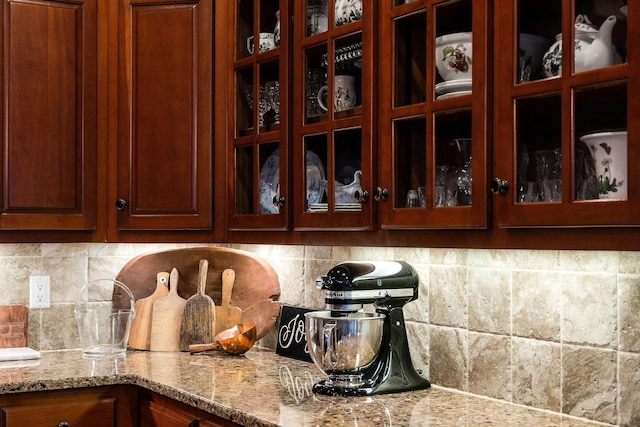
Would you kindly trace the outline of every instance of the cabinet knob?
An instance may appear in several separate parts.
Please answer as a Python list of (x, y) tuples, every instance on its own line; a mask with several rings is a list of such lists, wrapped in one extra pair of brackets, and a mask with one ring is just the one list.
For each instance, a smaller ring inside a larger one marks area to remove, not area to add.
[(368, 191), (362, 190), (363, 189), (359, 189), (355, 191), (354, 196), (356, 201), (360, 203), (364, 203), (368, 201), (369, 195)]
[(69, 423), (67, 422), (62, 421), (57, 424), (57, 427), (69, 427)]
[(503, 180), (499, 178), (495, 177), (491, 182), (490, 185), (490, 189), (493, 194), (506, 194), (509, 188), (509, 184), (507, 180)]
[(388, 189), (384, 188), (377, 187), (374, 192), (374, 199), (377, 201), (381, 200), (385, 201), (388, 199), (389, 193)]
[(275, 196), (274, 195), (272, 202), (274, 206), (280, 207), (284, 206), (285, 202), (286, 201), (284, 197), (280, 196), (281, 197)]
[(120, 211), (124, 210), (127, 206), (127, 202), (126, 200), (122, 198), (118, 198), (115, 203), (116, 209)]

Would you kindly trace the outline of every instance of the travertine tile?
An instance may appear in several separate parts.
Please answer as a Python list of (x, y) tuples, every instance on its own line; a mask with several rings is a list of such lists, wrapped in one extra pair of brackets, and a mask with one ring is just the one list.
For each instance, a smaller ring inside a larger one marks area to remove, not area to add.
[(542, 269), (547, 270), (561, 270), (560, 253), (562, 251), (552, 250), (512, 250), (512, 261), (511, 268), (521, 270), (538, 270)]
[(77, 322), (74, 316), (73, 311), (76, 304), (54, 304), (48, 309), (42, 311), (42, 325), (40, 333), (40, 350), (51, 350), (80, 348), (79, 336)]
[(619, 367), (619, 419), (618, 424), (622, 426), (640, 426), (640, 355), (636, 354), (620, 353), (618, 361)]
[(428, 323), (429, 319), (429, 287), (428, 283), (429, 279), (429, 266), (424, 264), (413, 264), (414, 269), (415, 268), (419, 278), (418, 299), (405, 305), (403, 309), (405, 318), (411, 320)]
[(441, 264), (448, 265), (467, 265), (468, 254), (469, 250), (467, 249), (459, 249), (437, 248), (432, 248), (429, 253), (430, 263), (433, 265), (437, 265)]
[(304, 282), (306, 278), (304, 274), (306, 262), (302, 259), (281, 259), (271, 264), (277, 273), (281, 292), (280, 300), (285, 301), (289, 304), (296, 305), (303, 305), (305, 298), (305, 287)]
[(623, 274), (640, 274), (640, 252), (634, 252), (626, 251), (624, 252), (618, 252), (618, 273)]
[(71, 257), (52, 257), (43, 257), (43, 270), (50, 276), (51, 286), (51, 303), (75, 302), (78, 292), (87, 282), (87, 256)]
[(42, 243), (41, 248), (43, 257), (54, 257), (58, 258), (65, 257), (87, 257), (89, 248), (89, 243)]
[(510, 334), (511, 330), (511, 276), (510, 271), (505, 269), (483, 268), (469, 267), (468, 275), (469, 330), (502, 334)]
[(41, 257), (10, 257), (8, 258), (3, 258), (0, 264), (0, 273), (3, 283), (0, 287), (0, 305), (21, 304), (29, 304), (29, 284), (31, 275), (37, 275), (48, 274), (43, 269)]
[(415, 267), (416, 264), (428, 264), (430, 257), (430, 250), (427, 248), (395, 248), (393, 260), (401, 260), (406, 261), (411, 264)]
[(304, 249), (304, 258), (308, 260), (311, 259), (331, 259), (333, 254), (332, 247), (330, 246), (306, 246)]
[(607, 272), (612, 273), (616, 273), (618, 268), (618, 253), (611, 251), (561, 251), (561, 263), (563, 271)]
[(623, 351), (640, 352), (640, 275), (618, 275), (618, 294), (619, 328), (619, 350)]
[(325, 301), (324, 303), (325, 294), (323, 290), (317, 289), (316, 284), (316, 279), (321, 276), (326, 276), (329, 270), (334, 267), (336, 263), (330, 260), (320, 260), (314, 261), (305, 262), (304, 277), (304, 288), (305, 292), (304, 297), (304, 306), (312, 308), (321, 309), (325, 308)]
[(511, 345), (510, 338), (506, 336), (469, 332), (469, 356), (468, 361), (469, 392), (499, 399), (511, 401)]
[(562, 280), (563, 298), (562, 342), (613, 348), (617, 347), (617, 298), (616, 275), (612, 274), (578, 273), (572, 274), (567, 272)]
[(591, 347), (582, 347), (567, 345), (562, 345), (562, 413), (607, 423), (615, 424), (617, 420), (616, 405), (617, 396), (616, 389), (616, 368), (617, 356), (615, 351), (598, 349)]
[(492, 267), (496, 268), (501, 267), (509, 267), (512, 261), (512, 252), (507, 250), (498, 250), (476, 249), (468, 249), (468, 260), (467, 265), (475, 267)]
[(560, 332), (562, 284), (562, 274), (555, 272), (538, 272), (515, 270), (512, 278), (513, 320), (513, 335), (528, 338), (533, 338), (543, 340), (560, 341)]
[(40, 244), (0, 244), (0, 257), (37, 257), (41, 256), (41, 248)]
[(429, 315), (431, 324), (438, 325), (468, 328), (467, 288), (467, 270), (465, 267), (449, 266), (433, 266), (432, 264), (429, 279)]
[(430, 330), (429, 345), (429, 378), (432, 383), (440, 386), (453, 388), (464, 391), (468, 391), (468, 332), (464, 329), (440, 327), (432, 326)]
[(512, 342), (512, 367), (513, 389), (513, 402), (542, 409), (560, 412), (561, 408), (561, 345), (542, 341), (513, 337)]
[(406, 324), (407, 337), (412, 363), (418, 373), (422, 376), (428, 379), (429, 371), (429, 353), (430, 349), (429, 340), (429, 333), (430, 327), (428, 324), (416, 322), (407, 321)]

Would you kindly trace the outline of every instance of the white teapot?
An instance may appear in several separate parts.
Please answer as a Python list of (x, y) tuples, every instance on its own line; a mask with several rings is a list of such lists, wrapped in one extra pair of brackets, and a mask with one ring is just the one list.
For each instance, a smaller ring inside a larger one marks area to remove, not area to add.
[(362, 0), (336, 0), (334, 5), (335, 9), (335, 25), (338, 26), (344, 25), (362, 19)]
[[(615, 49), (612, 42), (612, 34), (613, 28), (618, 19), (613, 15), (609, 16), (603, 23), (599, 29), (595, 28), (586, 15), (577, 15), (575, 22), (574, 31), (575, 35), (574, 52), (574, 64), (575, 72), (583, 71), (621, 63), (622, 59)], [(561, 33), (556, 36), (556, 41), (547, 51), (543, 57), (543, 68), (546, 77), (560, 76), (562, 73), (562, 35)]]

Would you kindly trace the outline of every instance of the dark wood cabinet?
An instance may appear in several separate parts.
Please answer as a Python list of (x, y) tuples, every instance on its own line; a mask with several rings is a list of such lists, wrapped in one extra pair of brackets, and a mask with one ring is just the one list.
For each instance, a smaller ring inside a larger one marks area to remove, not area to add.
[(139, 427), (238, 427), (240, 425), (214, 415), (209, 414), (205, 412), (169, 398), (150, 391), (141, 389), (139, 395)]
[(117, 33), (111, 35), (110, 56), (116, 62), (110, 63), (117, 91), (111, 88), (118, 101), (110, 127), (111, 168), (108, 206), (110, 215), (116, 222), (111, 235), (117, 240), (121, 232), (131, 230), (211, 230), (213, 226), (213, 152), (212, 143), (213, 85), (213, 2), (209, 0), (179, 1), (151, 1), (121, 0), (113, 14), (117, 21)]
[(0, 164), (1, 182), (1, 200), (0, 230), (95, 230), (97, 223), (97, 198), (98, 96), (98, 0), (60, 1), (5, 1), (0, 2), (0, 14), (2, 18), (0, 51), (3, 59), (0, 69), (0, 93), (2, 117), (0, 132), (2, 139), (2, 151)]
[[(544, 1), (519, 0), (505, 3), (496, 9), (495, 65), (496, 73), (495, 101), (496, 127), (494, 171), (496, 177), (509, 182), (509, 190), (496, 197), (495, 226), (506, 228), (529, 227), (582, 227), (587, 240), (590, 235), (589, 227), (623, 227), (640, 225), (640, 175), (634, 164), (640, 157), (640, 148), (636, 142), (640, 133), (640, 123), (637, 112), (640, 107), (639, 88), (640, 39), (631, 23), (640, 16), (640, 10), (630, 2), (627, 10), (626, 1), (605, 2), (600, 0)], [(607, 31), (595, 40), (597, 29), (605, 26), (607, 20), (615, 24), (608, 34), (616, 50), (600, 49), (600, 53), (593, 52), (589, 45), (606, 44)], [(612, 54), (610, 63), (600, 64), (589, 62), (587, 55), (607, 56), (607, 50)], [(535, 43), (543, 43), (540, 52), (535, 52)], [(523, 76), (523, 70), (531, 74)]]
[(56, 391), (26, 393), (0, 396), (0, 427), (11, 427), (28, 426), (33, 427), (70, 426), (123, 427), (135, 427), (136, 409), (132, 403), (136, 399), (131, 397), (135, 390), (125, 386), (102, 387)]

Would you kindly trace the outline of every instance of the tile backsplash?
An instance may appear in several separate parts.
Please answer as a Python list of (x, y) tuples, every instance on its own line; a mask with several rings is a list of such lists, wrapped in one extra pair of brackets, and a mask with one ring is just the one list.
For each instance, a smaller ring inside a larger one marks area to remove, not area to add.
[[(228, 245), (256, 253), (271, 263), (280, 277), (282, 303), (320, 308), (324, 305), (322, 292), (315, 288), (315, 278), (342, 260), (377, 260), (402, 259), (411, 263), (420, 276), (419, 299), (407, 305), (404, 310), (414, 364), (433, 384), (515, 403), (615, 425), (640, 426), (640, 252), (588, 251), (556, 251), (289, 246), (267, 245)], [(75, 244), (0, 244), (0, 273), (5, 282), (0, 287), (0, 305), (29, 304), (29, 275), (47, 275), (51, 277), (51, 308), (31, 309), (29, 317), (29, 345), (42, 351), (80, 347), (73, 312), (74, 295), (87, 281), (107, 277), (115, 277), (125, 263), (140, 253), (194, 245), (116, 244), (79, 243)], [(273, 336), (267, 335), (260, 344), (273, 347)]]

